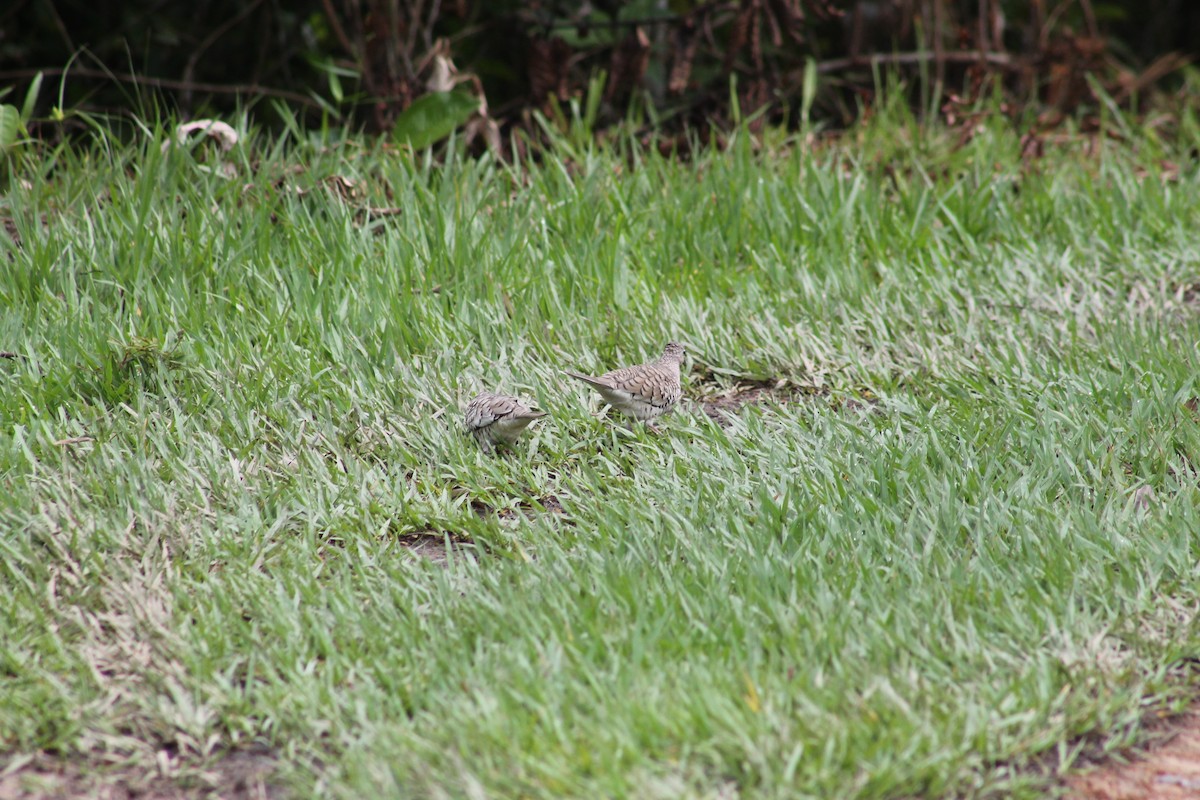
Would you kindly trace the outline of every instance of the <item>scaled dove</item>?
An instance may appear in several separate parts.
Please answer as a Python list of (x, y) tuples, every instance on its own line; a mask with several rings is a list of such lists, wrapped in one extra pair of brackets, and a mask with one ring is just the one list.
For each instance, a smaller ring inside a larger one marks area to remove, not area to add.
[(684, 346), (675, 342), (667, 344), (661, 356), (656, 360), (638, 365), (614, 370), (595, 378), (569, 371), (565, 373), (590, 385), (615, 409), (632, 418), (644, 422), (653, 429), (652, 420), (671, 411), (682, 396), (680, 368), (685, 356)]
[(471, 433), (485, 452), (492, 452), (496, 444), (513, 444), (529, 424), (538, 419), (547, 416), (546, 412), (530, 409), (515, 397), (483, 391), (472, 399), (464, 413), (464, 423), (467, 431)]

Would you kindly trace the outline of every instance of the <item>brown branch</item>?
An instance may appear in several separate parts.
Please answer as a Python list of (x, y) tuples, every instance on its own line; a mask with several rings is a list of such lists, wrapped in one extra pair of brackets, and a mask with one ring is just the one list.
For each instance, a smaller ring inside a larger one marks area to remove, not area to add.
[(53, 20), (56, 29), (62, 37), (67, 47), (68, 52), (74, 52), (76, 49), (66, 25), (63, 19), (57, 10), (53, 2), (46, 2), (45, 4), (48, 8)]
[(1030, 24), (1032, 28), (1032, 39), (1037, 42), (1039, 48), (1045, 48), (1045, 40), (1043, 36), (1045, 17), (1045, 12), (1043, 6), (1043, 0), (1033, 0), (1030, 4)]
[[(263, 0), (251, 0), (237, 13), (219, 25), (195, 47), (192, 50), (192, 54), (187, 56), (187, 62), (184, 66), (184, 75), (182, 79), (186, 83), (192, 83), (192, 77), (196, 72), (196, 66), (200, 61), (200, 56), (204, 55), (205, 51), (216, 44), (217, 40), (226, 34), (261, 5), (263, 5)], [(187, 101), (191, 102), (191, 92), (186, 90)]]
[(347, 35), (335, 10), (331, 0), (322, 0), (324, 9), (332, 30), (335, 36), (347, 54), (361, 61), (362, 56), (357, 50)]
[[(705, 16), (718, 9), (737, 9), (737, 0), (711, 0), (710, 2), (702, 3), (684, 14), (667, 14), (621, 19), (614, 18), (606, 21), (589, 21), (588, 26), (592, 29), (611, 29), (681, 24), (690, 19)], [(555, 20), (546, 26), (546, 30), (575, 29), (579, 27), (578, 20)]]
[[(932, 0), (933, 6), (933, 21), (932, 30), (935, 59), (935, 97), (939, 97), (944, 90), (945, 82), (946, 54), (944, 48), (943, 36), (944, 20), (944, 7), (943, 0)], [(925, 109), (921, 109), (921, 113), (925, 114)]]
[(1150, 85), (1156, 82), (1170, 73), (1191, 63), (1191, 57), (1175, 52), (1169, 52), (1160, 57), (1139, 73), (1132, 76), (1128, 81), (1122, 80), (1121, 88), (1113, 96), (1113, 101), (1119, 104), (1123, 102), (1136, 92), (1140, 92)]
[(989, 48), (989, 38), (987, 34), (990, 7), (989, 0), (979, 0), (978, 7), (978, 20), (977, 47), (982, 51), (986, 52)]
[[(182, 75), (183, 82), (191, 84), (195, 73), (196, 67), (204, 53), (222, 36), (242, 21), (261, 5), (264, 0), (253, 0), (244, 6), (242, 10), (212, 31), (203, 41), (194, 48), (185, 65)], [(184, 90), (186, 104), (190, 103), (191, 95), (191, 90)]]
[(95, 79), (106, 79), (170, 90), (205, 92), (213, 94), (236, 94), (259, 95), (289, 100), (309, 107), (321, 109), (321, 105), (308, 96), (295, 92), (252, 84), (218, 84), (186, 81), (135, 75), (127, 73), (115, 73), (103, 70), (83, 67), (27, 69), (0, 71), (0, 81), (31, 79), (40, 73), (48, 77), (64, 75)]
[(1061, 2), (1055, 6), (1045, 18), (1042, 25), (1042, 38), (1039, 44), (1039, 49), (1044, 50), (1048, 45), (1053, 28), (1068, 6), (1068, 2)]
[(28, 4), (29, 0), (16, 0), (16, 2), (9, 3), (9, 7), (0, 15), (0, 27), (4, 26), (22, 10), (24, 6)]
[[(424, 11), (424, 0), (411, 0), (412, 6), (409, 11), (410, 20), (406, 30), (407, 38), (402, 52), (409, 79), (415, 79), (417, 73), (413, 65), (413, 57), (416, 51), (417, 38), (421, 31)], [(394, 78), (398, 72), (396, 63), (389, 63), (390, 77)], [(395, 30), (396, 20), (394, 16), (388, 19), (391, 30)], [(393, 61), (394, 51), (394, 46), (389, 46), (389, 61)]]
[[(871, 67), (879, 65), (910, 65), (936, 59), (936, 55), (928, 51), (846, 57), (827, 60), (817, 63), (818, 72), (822, 74), (836, 72), (859, 67)], [(1019, 70), (1023, 64), (1006, 54), (974, 50), (943, 53), (941, 57), (946, 63), (974, 63), (982, 61), (996, 67), (1012, 70)]]
[[(352, 39), (347, 40), (353, 43), (349, 52), (357, 61), (361, 81), (368, 94), (373, 97), (378, 97), (383, 94), (391, 92), (391, 87), (381, 85), (368, 42), (369, 36), (361, 2), (357, 0), (343, 0), (351, 30)], [(385, 128), (385, 107), (382, 102), (370, 104), (368, 111), (373, 121), (373, 126), (377, 131)], [(371, 2), (368, 0), (367, 16), (371, 15)], [(390, 36), (389, 41), (385, 46), (390, 46)]]
[(1094, 39), (1100, 38), (1099, 29), (1096, 16), (1092, 6), (1090, 0), (1078, 0), (1083, 13), (1090, 37)]
[(425, 46), (426, 50), (432, 49), (434, 45), (433, 32), (436, 24), (440, 18), (441, 10), (441, 0), (434, 0), (429, 12), (427, 24), (423, 28), (423, 32), (425, 40)]
[[(611, 30), (619, 28), (646, 27), (663, 24), (675, 24), (683, 21), (686, 16), (677, 14), (660, 15), (626, 19), (613, 19), (602, 21), (587, 21), (587, 29)], [(565, 20), (557, 20), (546, 25), (543, 29), (549, 31), (569, 29), (577, 29), (581, 26), (578, 21), (567, 19)]]

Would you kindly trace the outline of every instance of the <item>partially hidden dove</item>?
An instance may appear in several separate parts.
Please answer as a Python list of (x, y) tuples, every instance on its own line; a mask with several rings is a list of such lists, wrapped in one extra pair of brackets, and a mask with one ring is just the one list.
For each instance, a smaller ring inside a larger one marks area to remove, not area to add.
[(546, 412), (531, 409), (515, 397), (483, 391), (471, 400), (464, 414), (464, 423), (468, 432), (472, 434), (484, 451), (490, 453), (499, 444), (512, 444), (532, 422), (546, 416)]
[(653, 429), (652, 420), (672, 411), (682, 395), (680, 367), (686, 355), (684, 346), (675, 342), (669, 342), (658, 359), (639, 365), (617, 369), (595, 378), (566, 370), (567, 375), (589, 384), (615, 409)]

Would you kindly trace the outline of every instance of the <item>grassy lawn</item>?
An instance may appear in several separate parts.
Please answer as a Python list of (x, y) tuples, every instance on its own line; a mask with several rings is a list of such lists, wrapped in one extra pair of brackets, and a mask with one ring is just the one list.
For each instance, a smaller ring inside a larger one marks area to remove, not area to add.
[[(231, 158), (236, 178), (186, 150), (159, 151), (166, 132), (129, 147), (108, 142), (13, 156), (0, 211), (11, 233), (0, 244), (0, 682), (0, 761), (71, 759), (100, 782), (123, 770), (184, 776), (243, 750), (271, 753), (279, 781), (301, 797), (837, 797), (1042, 796), (1086, 741), (1131, 742), (1147, 710), (1176, 708), (1191, 696), (1186, 665), (1200, 650), (1199, 525), (1200, 190), (1190, 118), (1173, 145), (1118, 120), (1127, 141), (1085, 136), (1048, 144), (1045, 158), (1023, 162), (1019, 132), (988, 123), (967, 146), (893, 114), (815, 151), (775, 136), (676, 163), (645, 152), (570, 149), (526, 169), (456, 158), (441, 167), (363, 142), (301, 142), (250, 135)], [(656, 356), (670, 338), (688, 343), (684, 401), (659, 434), (621, 429), (563, 369), (596, 373)], [(461, 406), (483, 387), (518, 394), (551, 413), (507, 453), (488, 458), (459, 429)]]

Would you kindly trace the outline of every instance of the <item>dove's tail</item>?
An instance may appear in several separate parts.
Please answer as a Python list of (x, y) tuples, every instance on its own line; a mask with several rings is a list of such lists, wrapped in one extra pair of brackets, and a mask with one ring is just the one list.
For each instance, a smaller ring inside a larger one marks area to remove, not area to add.
[(516, 418), (534, 420), (548, 416), (548, 412), (537, 410), (530, 410), (530, 411), (517, 415)]
[(586, 383), (598, 389), (604, 389), (611, 388), (596, 378), (569, 371), (563, 371), (569, 376)]

